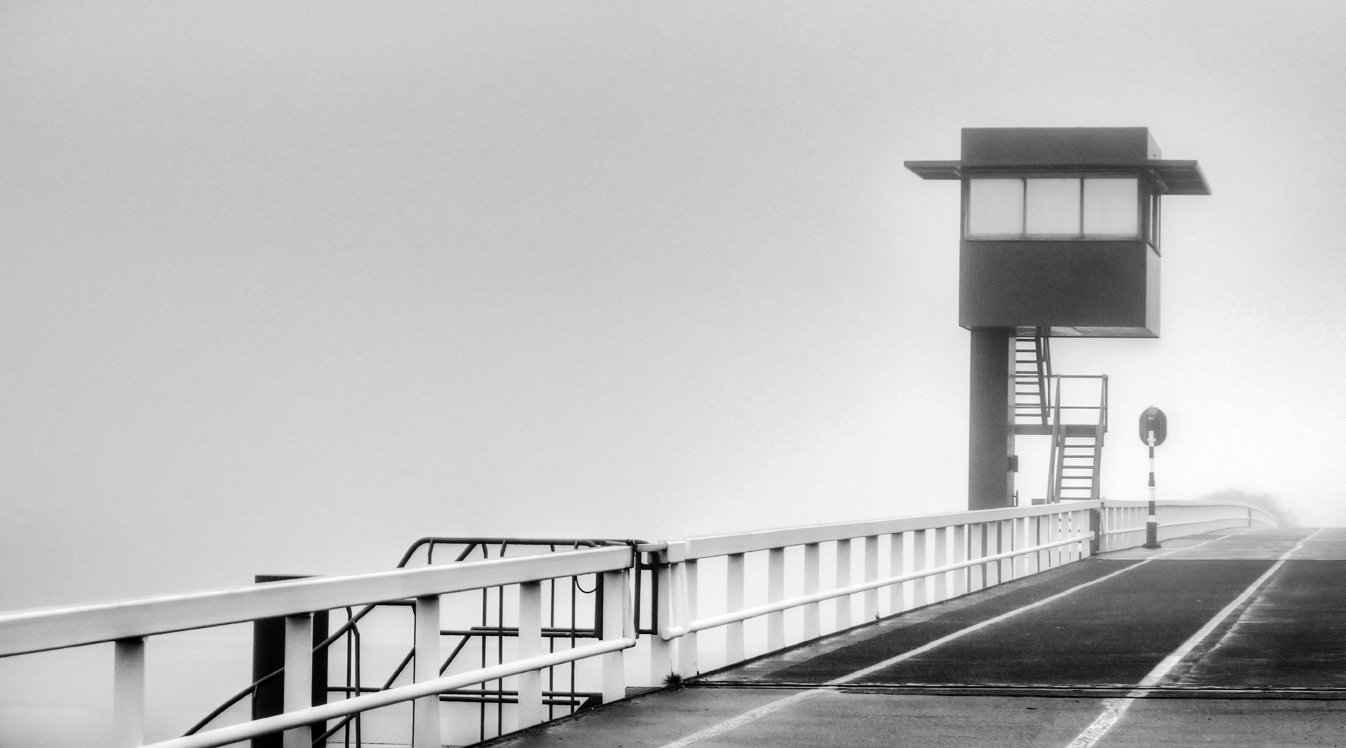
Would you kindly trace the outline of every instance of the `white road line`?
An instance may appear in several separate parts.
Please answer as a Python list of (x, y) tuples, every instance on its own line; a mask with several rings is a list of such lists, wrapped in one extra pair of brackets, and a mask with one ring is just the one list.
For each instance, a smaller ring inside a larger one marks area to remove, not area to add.
[[(1150, 562), (1181, 551), (1187, 551), (1230, 536), (1223, 535), (1189, 547), (1165, 551), (1103, 576), (1083, 583), (1023, 607), (1012, 610), (955, 632), (921, 646), (857, 671), (826, 682), (822, 686), (836, 686), (855, 681), (868, 675), (929, 651), (944, 644), (1039, 607), (1043, 606), (1081, 590), (1134, 570)], [(718, 736), (805, 700), (828, 692), (827, 688), (817, 688), (799, 692), (749, 711), (662, 746), (661, 748), (683, 748)]]
[(1236, 611), (1268, 580), (1282, 567), (1292, 554), (1296, 552), (1309, 540), (1323, 530), (1319, 529), (1299, 541), (1291, 548), (1281, 555), (1269, 569), (1255, 580), (1236, 598), (1227, 605), (1186, 641), (1167, 656), (1137, 684), (1137, 689), (1128, 693), (1125, 697), (1105, 700), (1103, 711), (1095, 721), (1075, 738), (1066, 748), (1092, 748), (1117, 723), (1136, 700), (1145, 696), (1145, 690), (1156, 685), (1218, 627), (1226, 619)]

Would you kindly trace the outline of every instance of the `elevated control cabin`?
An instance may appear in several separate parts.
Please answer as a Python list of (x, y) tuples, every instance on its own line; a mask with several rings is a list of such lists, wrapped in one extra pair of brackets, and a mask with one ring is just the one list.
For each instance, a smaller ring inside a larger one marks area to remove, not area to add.
[(963, 328), (1010, 328), (1022, 334), (1081, 337), (1158, 337), (1160, 321), (1160, 197), (1164, 195), (1208, 195), (1210, 190), (1196, 161), (1164, 160), (1148, 128), (965, 128), (962, 132), (962, 153), (959, 161), (908, 161), (905, 166), (923, 178), (962, 181), (959, 321)]

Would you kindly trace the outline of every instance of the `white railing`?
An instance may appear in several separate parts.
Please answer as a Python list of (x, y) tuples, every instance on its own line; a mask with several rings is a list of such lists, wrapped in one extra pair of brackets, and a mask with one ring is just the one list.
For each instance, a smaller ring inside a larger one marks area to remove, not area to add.
[(1275, 527), (1279, 524), (1277, 518), (1265, 510), (1251, 505), (1234, 503), (1212, 504), (1173, 500), (1158, 500), (1156, 504), (1158, 522), (1158, 539), (1163, 540), (1229, 528), (1258, 526)]
[[(413, 702), (412, 746), (441, 746), (440, 693), (510, 677), (517, 692), (514, 729), (546, 720), (540, 672), (561, 663), (595, 659), (604, 703), (625, 696), (627, 649), (636, 645), (639, 602), (631, 597), (638, 573), (652, 573), (654, 635), (641, 642), (650, 658), (645, 685), (661, 683), (668, 675), (690, 676), (880, 618), (1058, 567), (1101, 552), (1143, 544), (1149, 504), (1144, 501), (1079, 501), (1066, 503), (782, 529), (510, 558), (336, 578), (317, 578), (141, 601), (0, 615), (0, 657), (115, 641), (112, 746), (145, 746), (145, 651), (148, 636), (270, 618), (284, 618), (286, 633), (284, 713), (155, 743), (158, 748), (207, 748), (284, 730), (286, 747), (311, 744), (310, 724), (402, 702)], [(413, 682), (316, 706), (310, 701), (312, 613), (352, 606), (409, 599), (415, 602)], [(447, 674), (441, 673), (441, 595), (490, 588), (515, 590), (509, 609), (519, 625), (512, 656), (493, 665)], [(594, 623), (603, 636), (594, 643), (543, 653), (543, 581), (586, 574), (601, 580), (604, 595)], [(1157, 501), (1162, 539), (1232, 527), (1277, 524), (1274, 515), (1247, 505)]]
[[(1065, 503), (704, 537), (669, 543), (660, 557), (657, 608), (658, 638), (651, 646), (651, 677), (695, 675), (869, 621), (1029, 575), (1102, 552), (1138, 546), (1145, 542), (1148, 501), (1074, 501)], [(1244, 504), (1206, 504), (1170, 500), (1157, 502), (1161, 540), (1233, 527), (1276, 526), (1274, 515)], [(720, 629), (723, 640), (712, 654), (703, 650), (700, 633)], [(820, 605), (831, 600), (832, 614), (825, 626)], [(821, 583), (827, 566), (835, 583)]]
[[(1159, 541), (1223, 529), (1258, 526), (1275, 527), (1280, 523), (1276, 517), (1262, 508), (1240, 503), (1209, 503), (1174, 500), (1156, 500), (1157, 536)], [(1148, 501), (1142, 500), (1106, 501), (1102, 509), (1100, 549), (1104, 552), (1138, 546), (1144, 543), (1148, 513)]]
[[(632, 550), (623, 546), (343, 577), (280, 582), (252, 587), (114, 604), (0, 615), (0, 657), (115, 641), (113, 728), (107, 745), (144, 746), (145, 637), (259, 619), (284, 617), (286, 633), (285, 698), (284, 713), (150, 745), (160, 748), (204, 748), (224, 745), (283, 730), (287, 747), (311, 745), (310, 723), (413, 700), (414, 728), (411, 744), (417, 748), (441, 747), (438, 693), (512, 676), (518, 677), (518, 728), (544, 722), (540, 670), (557, 664), (592, 657), (602, 658), (604, 701), (625, 696), (623, 651), (635, 644), (628, 588)], [(415, 662), (413, 683), (315, 707), (310, 702), (312, 612), (386, 601), (415, 600)], [(519, 634), (514, 661), (452, 675), (440, 676), (440, 597), (449, 593), (515, 585)], [(605, 591), (602, 621), (605, 638), (597, 643), (543, 655), (541, 582), (550, 578), (599, 574)]]
[[(1100, 502), (1058, 504), (797, 528), (697, 538), (669, 543), (660, 557), (657, 606), (658, 638), (652, 645), (651, 677), (692, 675), (865, 622), (943, 600), (1078, 560), (1091, 554), (1091, 515)], [(701, 633), (723, 628), (723, 646), (713, 656), (703, 657)], [(831, 614), (824, 625), (821, 604), (831, 600)], [(748, 637), (748, 623), (760, 630)], [(829, 571), (830, 583), (823, 583), (824, 570)], [(760, 646), (749, 652), (749, 640)]]

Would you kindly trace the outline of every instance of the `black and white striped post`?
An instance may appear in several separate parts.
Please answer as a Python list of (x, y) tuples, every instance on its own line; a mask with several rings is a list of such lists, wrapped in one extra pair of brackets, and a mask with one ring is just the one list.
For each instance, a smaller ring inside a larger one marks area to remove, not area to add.
[(1142, 547), (1149, 549), (1156, 549), (1161, 547), (1158, 541), (1158, 526), (1156, 508), (1155, 447), (1163, 443), (1166, 437), (1166, 416), (1162, 410), (1152, 406), (1142, 413), (1140, 419), (1140, 438), (1148, 447), (1149, 452), (1148, 505), (1148, 514), (1146, 528), (1146, 541)]

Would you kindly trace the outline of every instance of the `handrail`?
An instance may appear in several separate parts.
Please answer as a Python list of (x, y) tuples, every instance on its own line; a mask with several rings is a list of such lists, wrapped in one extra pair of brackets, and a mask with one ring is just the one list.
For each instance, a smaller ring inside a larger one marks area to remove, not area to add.
[(570, 546), (577, 549), (624, 545), (634, 547), (645, 542), (637, 539), (551, 538), (505, 537), (450, 537), (431, 536), (418, 539), (409, 546), (397, 564), (397, 568), (404, 568), (419, 549), (428, 545), (427, 563), (432, 563), (434, 545), (467, 545), (454, 562), (465, 560), (475, 547), (484, 545), (519, 546)]
[[(346, 717), (383, 705), (416, 699), (418, 714), (447, 691), (519, 676), (518, 690), (481, 688), (461, 697), (518, 704), (520, 726), (544, 721), (556, 694), (592, 693), (574, 685), (566, 692), (545, 689), (543, 669), (592, 657), (602, 657), (602, 700), (620, 698), (625, 691), (621, 651), (637, 645), (638, 610), (647, 603), (656, 620), (646, 644), (652, 683), (665, 675), (698, 673), (696, 632), (729, 626), (727, 654), (733, 662), (744, 658), (742, 630), (748, 620), (766, 616), (768, 650), (784, 648), (783, 611), (804, 607), (804, 639), (820, 636), (818, 603), (834, 599), (835, 631), (852, 626), (852, 607), (864, 607), (858, 623), (917, 607), (1076, 561), (1095, 552), (1139, 545), (1147, 501), (1084, 501), (772, 529), (659, 542), (602, 540), (582, 549), (332, 578), (312, 578), (134, 601), (0, 614), (0, 657), (115, 640), (114, 714), (119, 745), (143, 745), (137, 732), (120, 729), (143, 708), (144, 637), (273, 617), (286, 618), (287, 636), (305, 636), (310, 612), (385, 603), (416, 605), (415, 652), (420, 652), (411, 684), (380, 689), (358, 689), (341, 700), (318, 706), (291, 703), (283, 713), (153, 744), (161, 748), (205, 748), (328, 719)], [(546, 625), (542, 614), (545, 580), (599, 574), (603, 593), (588, 637), (599, 641), (548, 652), (543, 643), (549, 634), (577, 633)], [(1156, 501), (1161, 527), (1169, 538), (1208, 530), (1278, 522), (1268, 510), (1237, 502), (1210, 503), (1169, 499)], [(439, 595), (507, 586), (517, 589), (516, 620), (462, 630), (438, 626)], [(446, 633), (519, 637), (515, 659), (451, 674), (442, 663), (438, 639)], [(703, 574), (723, 570), (729, 593), (725, 609), (696, 613), (698, 560), (727, 557), (725, 564), (703, 563)], [(767, 560), (765, 583), (747, 585), (745, 569), (762, 569), (743, 557), (761, 551)], [(835, 585), (819, 585), (820, 547), (826, 544), (836, 574)], [(652, 596), (633, 605), (630, 593), (643, 572), (653, 574)], [(803, 589), (784, 596), (786, 568), (803, 569)], [(304, 673), (308, 649), (286, 654), (288, 667)], [(553, 540), (502, 539), (518, 545), (550, 545)], [(287, 691), (304, 681), (286, 669)], [(858, 568), (863, 550), (863, 577), (852, 581), (852, 567)], [(352, 615), (343, 630), (352, 629), (367, 609)], [(419, 737), (415, 745), (438, 745), (434, 738)], [(403, 673), (412, 660), (409, 654), (397, 669)]]
[(0, 657), (285, 616), (377, 602), (414, 598), (543, 579), (628, 569), (632, 555), (627, 547), (610, 547), (415, 569), (373, 573), (336, 578), (312, 578), (183, 595), (158, 597), (146, 600), (0, 614)]
[(314, 706), (190, 736), (148, 744), (143, 748), (211, 748), (321, 721), (416, 699), (471, 685), (617, 651), (634, 646), (635, 638), (625, 637), (516, 661), (460, 674), (445, 676), (392, 689), (358, 696), (324, 705)]
[[(464, 562), (476, 549), (499, 545), (502, 557), (507, 547), (546, 547), (552, 554), (557, 551), (556, 546), (568, 546), (573, 550), (622, 545), (634, 548), (642, 545), (644, 541), (629, 539), (499, 537), (461, 537), (427, 536), (412, 542), (395, 566), (404, 569), (420, 548), (427, 547), (426, 564), (434, 564), (434, 550), (437, 545), (460, 545), (464, 548), (454, 559), (454, 563)], [(201, 731), (229, 709), (249, 696), (255, 696), (262, 685), (276, 679), (285, 672), (282, 666), (257, 679), (230, 697), (185, 731), (184, 735), (191, 735)], [(375, 603), (363, 606), (359, 611), (351, 615), (341, 627), (312, 648), (313, 655), (317, 656), (343, 637), (356, 631), (358, 622), (380, 605)], [(388, 690), (410, 662), (414, 654), (414, 647), (407, 654), (379, 690)], [(466, 636), (439, 668), (441, 675), (448, 669), (467, 641)], [(358, 715), (351, 714), (330, 728), (321, 738), (325, 738), (342, 729)], [(470, 635), (483, 636), (490, 635), (484, 627), (474, 627), (475, 631)], [(591, 630), (585, 638), (595, 638)], [(443, 631), (448, 634), (461, 632)]]
[(1043, 425), (1047, 425), (1050, 420), (1048, 405), (1050, 399), (1052, 378), (1053, 374), (1051, 365), (1049, 337), (1038, 333), (1035, 337), (1035, 346), (1038, 352), (1038, 385), (1041, 395), (1041, 418)]
[(665, 628), (660, 632), (661, 638), (668, 639), (801, 606), (869, 591), (983, 565), (993, 562), (1017, 558), (1056, 548), (1088, 542), (1094, 537), (1092, 532), (1076, 534), (1054, 541), (985, 556), (981, 556), (941, 566), (875, 580), (820, 592), (802, 595), (775, 602), (743, 609), (739, 611), (692, 621), (686, 626)]
[(1101, 415), (1101, 423), (1102, 431), (1107, 432), (1109, 425), (1109, 379), (1107, 374), (1101, 375), (1101, 401), (1100, 405)]
[(1051, 420), (1051, 444), (1047, 499), (1048, 503), (1060, 503), (1060, 466), (1063, 460), (1060, 447), (1062, 422), (1061, 413), (1062, 408), (1061, 401), (1062, 387), (1058, 381), (1054, 389), (1053, 410)]
[[(782, 547), (904, 532), (964, 524), (986, 523), (1024, 517), (1042, 516), (1062, 512), (1060, 505), (1035, 505), (1022, 507), (978, 510), (934, 515), (902, 517), (890, 519), (793, 527), (733, 534), (693, 537), (679, 545), (670, 543), (664, 557), (671, 561), (691, 560), (716, 556), (743, 553)], [(1081, 501), (1071, 503), (1072, 510), (1097, 508), (1098, 502)]]

